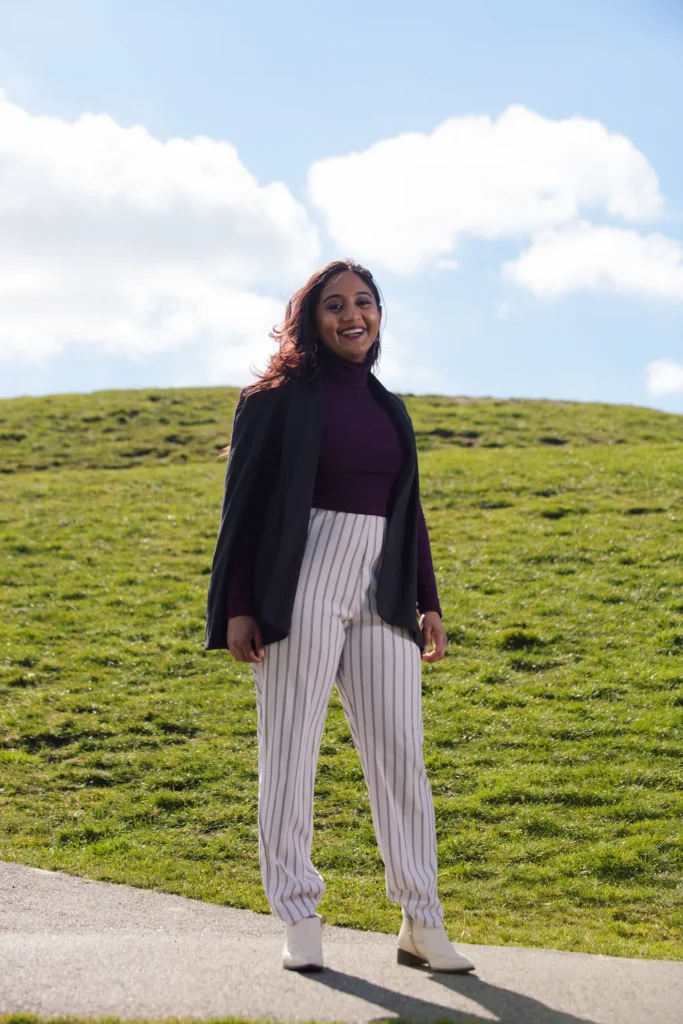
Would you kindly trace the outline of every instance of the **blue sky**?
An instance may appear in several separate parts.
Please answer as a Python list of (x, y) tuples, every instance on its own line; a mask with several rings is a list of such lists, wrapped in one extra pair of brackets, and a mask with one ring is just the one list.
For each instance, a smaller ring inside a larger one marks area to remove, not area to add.
[(388, 317), (380, 376), (392, 390), (619, 402), (683, 412), (683, 8), (673, 0), (611, 3), (385, 3), (164, 2), (0, 0), (0, 81), (5, 121), (0, 113), (0, 310), (0, 396), (188, 384), (247, 384), (272, 348), (266, 329), (279, 318), (286, 297), (317, 265), (334, 256), (354, 255), (372, 269), (386, 297)]

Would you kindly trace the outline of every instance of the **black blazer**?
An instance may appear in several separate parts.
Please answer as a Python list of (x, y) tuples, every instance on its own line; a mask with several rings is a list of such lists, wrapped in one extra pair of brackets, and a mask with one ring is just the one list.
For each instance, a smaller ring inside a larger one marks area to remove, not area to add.
[[(227, 649), (227, 586), (232, 558), (246, 517), (251, 517), (256, 534), (256, 553), (252, 571), (254, 615), (261, 630), (264, 645), (283, 639), (289, 634), (293, 604), (306, 542), (322, 432), (323, 398), (320, 374), (309, 380), (292, 380), (278, 387), (256, 392), (247, 398), (241, 392), (234, 414), (231, 445), (227, 463), (219, 531), (213, 559), (207, 601), (205, 649)], [(416, 644), (425, 651), (417, 610), (417, 542), (420, 499), (416, 445), (412, 422), (403, 400), (385, 388), (372, 373), (368, 373), (368, 387), (396, 424), (404, 450), (403, 464), (391, 491), (387, 526), (377, 582), (377, 606), (380, 616), (388, 623), (407, 628)], [(265, 464), (276, 466), (275, 472), (262, 473)]]

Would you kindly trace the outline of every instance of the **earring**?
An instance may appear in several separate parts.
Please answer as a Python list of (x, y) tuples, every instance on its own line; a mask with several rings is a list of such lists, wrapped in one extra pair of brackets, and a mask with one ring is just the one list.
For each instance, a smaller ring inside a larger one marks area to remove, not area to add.
[(309, 353), (310, 362), (312, 367), (315, 367), (317, 364), (317, 344), (318, 343), (314, 342), (312, 348)]

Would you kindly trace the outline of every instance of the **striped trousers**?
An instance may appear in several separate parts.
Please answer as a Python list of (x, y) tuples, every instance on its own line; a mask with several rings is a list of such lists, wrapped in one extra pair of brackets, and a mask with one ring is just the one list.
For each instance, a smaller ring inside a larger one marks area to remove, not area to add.
[(424, 765), (420, 650), (406, 629), (389, 624), (378, 615), (376, 604), (377, 579), (387, 518), (378, 516), (312, 508), (289, 634), (285, 639), (265, 645), (263, 661), (252, 664), (256, 689), (259, 780), (258, 814), (259, 858), (264, 888), (272, 913), (289, 924), (314, 914), (325, 889), (323, 879), (311, 861), (314, 783), (320, 744), (332, 687), (336, 683), (369, 791), (374, 829), (385, 868), (387, 897), (402, 906), (405, 916), (434, 927), (444, 919), (436, 888), (437, 870), (436, 838), (432, 794)]

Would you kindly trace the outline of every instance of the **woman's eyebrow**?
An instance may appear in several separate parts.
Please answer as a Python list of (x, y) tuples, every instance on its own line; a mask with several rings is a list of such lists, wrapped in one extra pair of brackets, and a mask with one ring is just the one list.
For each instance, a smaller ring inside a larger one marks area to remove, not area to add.
[[(323, 301), (327, 301), (332, 298), (345, 298), (342, 294), (334, 293), (324, 297)], [(370, 292), (366, 290), (360, 290), (355, 293), (356, 296), (361, 295), (366, 295), (372, 297)]]

